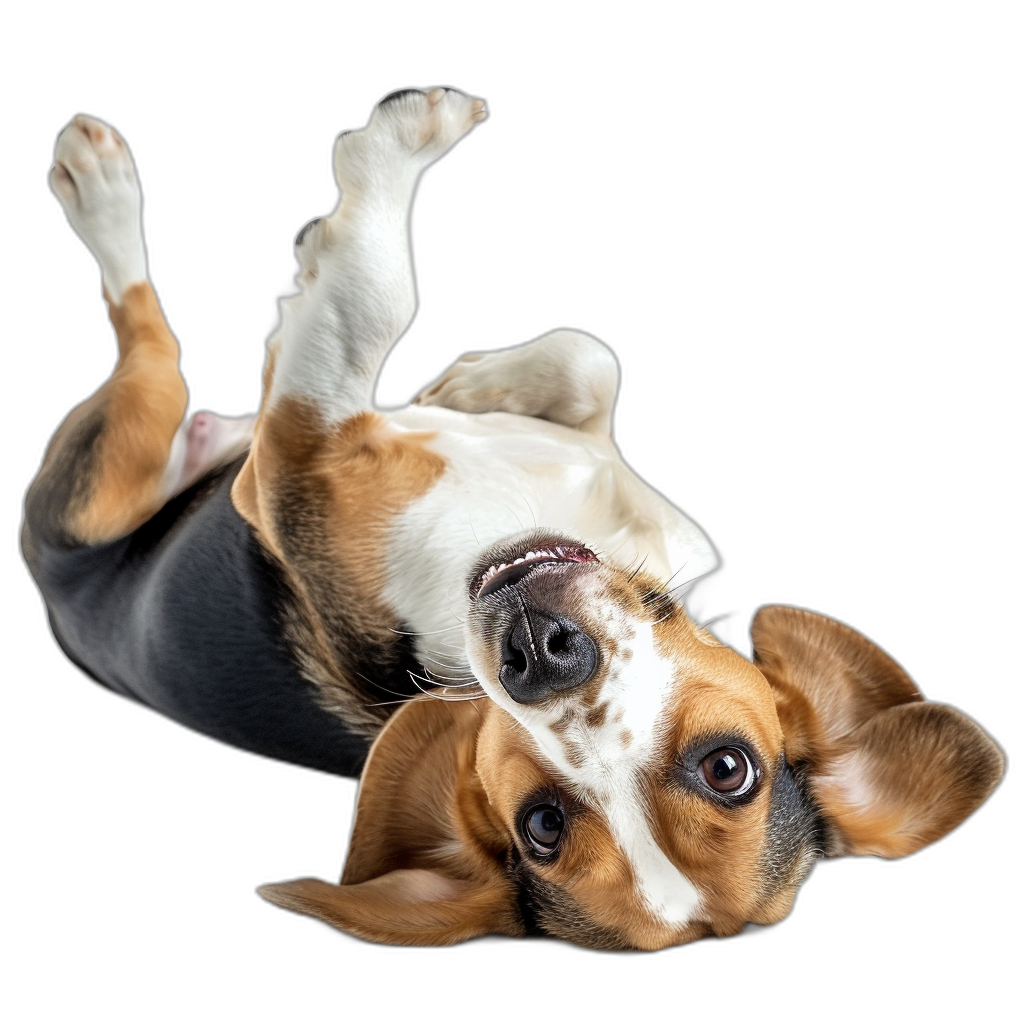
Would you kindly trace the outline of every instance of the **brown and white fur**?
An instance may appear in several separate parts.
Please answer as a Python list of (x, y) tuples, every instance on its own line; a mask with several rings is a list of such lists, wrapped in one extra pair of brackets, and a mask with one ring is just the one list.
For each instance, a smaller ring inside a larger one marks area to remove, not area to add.
[[(284, 301), (281, 327), (269, 344), (262, 407), (256, 420), (227, 421), (206, 413), (188, 419), (177, 348), (149, 284), (135, 166), (122, 139), (102, 122), (78, 116), (59, 137), (51, 182), (72, 225), (99, 260), (121, 355), (113, 377), (60, 426), (28, 498), (23, 546), (69, 654), (111, 686), (74, 640), (73, 622), (46, 567), (52, 551), (98, 551), (138, 532), (185, 494), (194, 495), (248, 450), (233, 478), (230, 502), (282, 584), (279, 630), (302, 686), (369, 749), (342, 884), (306, 879), (262, 888), (265, 897), (377, 942), (443, 944), (487, 933), (554, 935), (596, 947), (654, 949), (782, 918), (815, 857), (850, 853), (900, 857), (945, 834), (982, 802), (1002, 775), (1003, 755), (979, 727), (953, 708), (926, 702), (902, 669), (875, 645), (844, 625), (800, 609), (766, 606), (753, 620), (754, 661), (748, 661), (688, 619), (681, 598), (690, 584), (717, 564), (713, 549), (699, 528), (629, 470), (610, 436), (619, 371), (610, 350), (592, 337), (563, 329), (514, 349), (466, 356), (409, 407), (386, 415), (372, 408), (377, 370), (415, 313), (408, 219), (418, 176), (485, 116), (483, 103), (450, 89), (396, 94), (379, 104), (365, 129), (340, 135), (334, 152), (340, 204), (299, 238), (300, 294)], [(410, 673), (423, 694), (395, 686)]]

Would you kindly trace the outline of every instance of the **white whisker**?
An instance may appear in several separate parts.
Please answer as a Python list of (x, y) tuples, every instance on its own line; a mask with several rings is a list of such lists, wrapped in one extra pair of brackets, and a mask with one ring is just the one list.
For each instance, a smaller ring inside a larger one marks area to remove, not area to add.
[(444, 641), (436, 641), (436, 646), (448, 647), (456, 651), (465, 652), (465, 644), (455, 644)]
[(396, 634), (406, 636), (420, 636), (433, 635), (458, 630), (463, 627), (460, 623), (455, 625), (432, 631), (409, 631), (397, 630), (389, 627), (389, 631)]
[[(447, 662), (438, 661), (439, 666), (458, 675), (463, 676), (471, 673), (467, 660), (457, 660), (453, 659)], [(424, 665), (427, 665), (425, 660)]]
[(456, 644), (452, 644), (453, 650), (438, 650), (433, 647), (428, 647), (424, 648), (425, 652), (440, 662), (454, 662), (460, 665), (465, 665), (467, 659), (461, 656), (464, 649)]
[(430, 676), (449, 682), (464, 684), (468, 680), (476, 683), (476, 677), (470, 674), (455, 676), (446, 676), (423, 665), (423, 670)]
[(421, 683), (431, 684), (431, 680), (418, 676), (409, 669), (407, 673), (414, 684), (421, 692), (432, 698), (444, 701), (455, 702), (469, 700), (476, 700), (486, 696), (485, 692), (475, 695), (463, 695), (454, 697), (446, 696), (441, 692), (434, 688), (428, 689), (421, 685)]

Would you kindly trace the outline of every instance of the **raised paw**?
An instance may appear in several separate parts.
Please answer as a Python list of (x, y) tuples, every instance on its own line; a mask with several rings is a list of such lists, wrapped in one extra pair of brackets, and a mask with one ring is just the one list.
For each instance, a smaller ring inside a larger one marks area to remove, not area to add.
[(343, 133), (338, 139), (335, 150), (335, 173), (342, 190), (357, 188), (370, 182), (379, 183), (393, 176), (403, 179), (414, 176), (438, 158), (487, 116), (484, 101), (453, 89), (436, 88), (429, 91), (407, 90), (392, 93), (377, 105), (366, 128)]
[(130, 284), (145, 280), (147, 275), (141, 224), (141, 194), (133, 161), (125, 143), (111, 127), (94, 118), (79, 114), (62, 130), (57, 140), (53, 167), (50, 173), (51, 188), (63, 205), (72, 227), (99, 260), (106, 288), (115, 304)]
[(435, 382), (416, 397), (412, 404), (438, 406), (468, 413), (483, 413), (495, 411), (521, 412), (520, 408), (510, 407), (509, 399), (516, 382), (514, 368), (515, 358), (510, 359), (507, 350), (488, 353), (468, 353), (455, 363)]
[(486, 118), (485, 102), (453, 89), (436, 88), (424, 93), (417, 90), (405, 90), (393, 93), (378, 104), (371, 121), (371, 127), (379, 120), (410, 153), (424, 153), (436, 159), (478, 123)]
[(595, 338), (577, 331), (561, 329), (552, 332), (524, 345), (483, 353), (470, 353), (451, 366), (441, 377), (414, 400), (414, 404), (436, 406), (469, 413), (503, 412), (537, 417), (601, 436), (609, 434), (612, 408), (618, 385), (618, 366), (610, 350)]

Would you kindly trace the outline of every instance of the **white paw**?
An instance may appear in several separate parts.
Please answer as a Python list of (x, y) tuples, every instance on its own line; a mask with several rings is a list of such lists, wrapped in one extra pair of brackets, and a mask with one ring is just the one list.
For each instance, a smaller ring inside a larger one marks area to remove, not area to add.
[(344, 133), (338, 138), (335, 149), (335, 173), (341, 189), (357, 188), (370, 182), (377, 183), (391, 175), (407, 177), (410, 170), (414, 176), (438, 158), (487, 116), (484, 101), (452, 89), (436, 88), (426, 92), (406, 90), (391, 94), (377, 105), (366, 128)]
[(50, 186), (64, 207), (71, 225), (98, 259), (103, 273), (104, 284), (113, 302), (117, 305), (127, 286), (147, 279), (146, 261), (141, 224), (141, 194), (133, 161), (125, 143), (111, 127), (91, 117), (79, 115), (59, 133), (55, 150), (55, 162), (50, 174)]
[(502, 412), (538, 417), (603, 437), (609, 433), (611, 414), (618, 386), (618, 367), (614, 356), (604, 344), (589, 335), (569, 329), (558, 329), (528, 343), (503, 350), (468, 354), (448, 369), (437, 381), (414, 400), (414, 404), (440, 406), (468, 413)]
[(496, 411), (527, 413), (529, 403), (517, 400), (516, 390), (524, 391), (524, 369), (518, 350), (467, 354), (449, 368), (441, 378), (414, 398), (414, 404), (436, 406), (469, 413), (482, 413)]
[(295, 240), (295, 250), (300, 269), (299, 281), (304, 287), (318, 276), (320, 256), (331, 246), (333, 239), (331, 222), (329, 218), (319, 217), (308, 222), (298, 233)]

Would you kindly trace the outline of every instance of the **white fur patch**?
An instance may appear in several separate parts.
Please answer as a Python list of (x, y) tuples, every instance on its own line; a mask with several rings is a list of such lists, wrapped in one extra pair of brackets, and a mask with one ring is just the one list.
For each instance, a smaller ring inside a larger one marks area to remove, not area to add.
[(267, 405), (272, 406), (285, 395), (295, 395), (314, 403), (328, 422), (337, 422), (371, 407), (374, 382), (387, 351), (410, 323), (415, 310), (415, 293), (409, 249), (408, 220), (416, 182), (421, 172), (486, 116), (483, 102), (454, 90), (436, 89), (426, 93), (413, 92), (376, 107), (366, 128), (341, 134), (335, 145), (335, 175), (343, 195), (336, 209), (313, 234), (301, 257), (303, 293), (281, 301), (280, 346)]
[(489, 695), (524, 726), (535, 741), (542, 757), (571, 785), (579, 798), (603, 814), (613, 839), (633, 869), (638, 893), (651, 913), (666, 925), (680, 927), (695, 919), (702, 899), (696, 887), (671, 861), (654, 839), (641, 791), (640, 776), (657, 756), (663, 719), (673, 688), (673, 663), (658, 653), (650, 623), (622, 623), (619, 655), (611, 667), (596, 704), (609, 703), (603, 723), (596, 727), (586, 724), (584, 710), (559, 733), (551, 727), (560, 717), (559, 711), (545, 711), (514, 703), (498, 685), (484, 682)]
[(461, 628), (468, 611), (467, 575), (483, 552), (501, 540), (536, 527), (580, 541), (606, 562), (622, 566), (644, 562), (644, 570), (665, 580), (682, 567), (672, 586), (710, 571), (717, 563), (715, 552), (698, 526), (632, 473), (611, 441), (543, 420), (503, 413), (476, 415), (419, 406), (393, 413), (389, 419), (394, 428), (438, 433), (431, 447), (447, 459), (449, 470), (428, 493), (405, 509), (393, 522), (387, 546), (388, 576), (384, 597), (402, 621), (425, 636), (420, 646), (421, 656), (428, 657), (432, 637), (447, 629), (446, 641), (464, 646)]
[(107, 124), (80, 114), (59, 135), (55, 151), (55, 164), (50, 176), (51, 187), (64, 207), (72, 227), (90, 249), (100, 264), (104, 285), (113, 303), (118, 305), (129, 286), (147, 281), (148, 274), (141, 219), (141, 193), (132, 158), (123, 140)]

